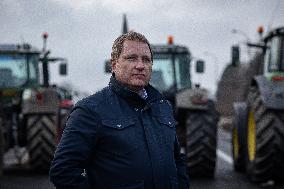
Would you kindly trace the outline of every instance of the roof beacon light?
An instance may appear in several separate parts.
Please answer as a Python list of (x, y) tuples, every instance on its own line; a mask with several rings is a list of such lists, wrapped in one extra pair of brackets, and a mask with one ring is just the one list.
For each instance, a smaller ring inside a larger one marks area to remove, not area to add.
[(44, 39), (48, 38), (48, 33), (46, 32), (44, 32), (42, 36)]
[(260, 34), (258, 35), (262, 35), (264, 31), (264, 30), (263, 26), (259, 26), (257, 30), (257, 32)]
[(171, 45), (173, 44), (173, 36), (169, 35), (171, 36), (168, 36), (168, 44)]

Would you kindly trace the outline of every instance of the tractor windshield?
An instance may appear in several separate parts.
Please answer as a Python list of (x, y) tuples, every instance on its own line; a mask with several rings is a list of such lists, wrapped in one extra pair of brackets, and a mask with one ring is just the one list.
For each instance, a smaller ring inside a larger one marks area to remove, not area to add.
[(28, 83), (33, 83), (37, 82), (38, 75), (37, 64), (37, 55), (15, 54), (0, 54), (0, 88), (12, 88), (21, 86)]
[(150, 82), (151, 86), (152, 85), (161, 92), (165, 92), (173, 90), (180, 90), (185, 88), (189, 88), (191, 84), (190, 81), (190, 60), (188, 55), (184, 54), (156, 54), (154, 53), (153, 65), (152, 70), (152, 76)]
[(272, 37), (270, 41), (267, 42), (268, 50), (267, 48), (265, 60), (266, 64), (268, 64), (268, 72), (273, 72), (284, 71), (284, 49), (283, 51), (284, 40), (283, 36), (274, 36), (276, 37)]

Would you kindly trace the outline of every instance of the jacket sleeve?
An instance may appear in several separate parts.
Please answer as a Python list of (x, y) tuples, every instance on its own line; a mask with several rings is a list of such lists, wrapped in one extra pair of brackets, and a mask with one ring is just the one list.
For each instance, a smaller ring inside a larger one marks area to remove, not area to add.
[(49, 174), (51, 182), (55, 185), (57, 189), (68, 188), (89, 188), (88, 179), (85, 169), (88, 165), (93, 149), (96, 144), (97, 138), (97, 129), (98, 123), (95, 119), (95, 116), (91, 114), (88, 110), (81, 107), (75, 107), (72, 111), (69, 117), (65, 128), (60, 142), (56, 150)]
[(189, 187), (189, 180), (187, 175), (186, 160), (186, 156), (185, 154), (180, 152), (180, 148), (181, 149), (176, 135), (175, 139), (174, 150), (175, 161), (177, 169), (178, 180), (179, 184), (179, 189), (188, 189)]

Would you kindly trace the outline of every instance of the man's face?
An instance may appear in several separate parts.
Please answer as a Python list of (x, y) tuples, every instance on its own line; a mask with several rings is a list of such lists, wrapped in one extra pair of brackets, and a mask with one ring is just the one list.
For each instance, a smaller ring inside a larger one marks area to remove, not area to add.
[(126, 86), (132, 90), (137, 92), (145, 87), (148, 83), (150, 79), (151, 75), (152, 68), (151, 53), (149, 48), (147, 44), (142, 42), (129, 40), (124, 41), (124, 42), (122, 51), (118, 59), (112, 62), (112, 69), (115, 74), (116, 79)]

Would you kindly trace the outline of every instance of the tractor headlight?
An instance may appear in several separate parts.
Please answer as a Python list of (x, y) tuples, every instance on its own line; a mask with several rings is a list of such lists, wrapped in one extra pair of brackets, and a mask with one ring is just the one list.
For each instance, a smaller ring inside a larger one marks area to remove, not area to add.
[(22, 94), (22, 97), (23, 101), (38, 102), (42, 102), (44, 98), (44, 94), (39, 90), (27, 89), (25, 89)]
[(33, 91), (30, 89), (25, 89), (22, 94), (22, 97), (23, 101), (29, 101), (33, 98), (34, 94), (33, 96)]

